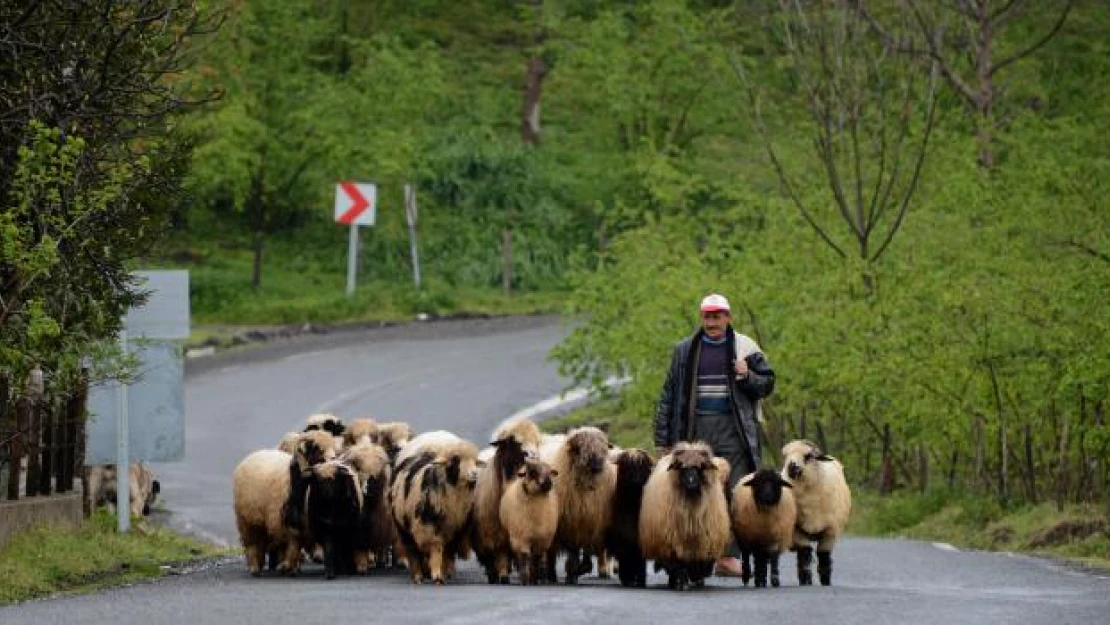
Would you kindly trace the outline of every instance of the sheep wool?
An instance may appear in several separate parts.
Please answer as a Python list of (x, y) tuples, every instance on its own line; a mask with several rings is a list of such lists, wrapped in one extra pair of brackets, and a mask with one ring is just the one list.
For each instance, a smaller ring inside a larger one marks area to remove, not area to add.
[(543, 557), (553, 543), (559, 515), (558, 501), (554, 486), (558, 473), (546, 463), (536, 458), (528, 458), (517, 472), (514, 479), (508, 484), (499, 504), (499, 519), (507, 534), (512, 554), (516, 560), (522, 585), (533, 585), (537, 583)]
[(466, 557), (468, 550), (467, 540), (468, 524), (472, 513), (475, 484), (477, 480), (477, 447), (445, 431), (425, 433), (412, 440), (397, 458), (397, 465), (390, 489), (394, 524), (404, 548), (413, 582), (420, 583), (428, 576), (437, 584), (442, 584), (453, 571), (456, 557)]
[(360, 574), (368, 572), (376, 559), (385, 562), (388, 548), (394, 540), (394, 531), (388, 503), (388, 489), (392, 473), (387, 452), (378, 445), (363, 441), (347, 449), (340, 459), (355, 469), (361, 485), (362, 502), (357, 531), (353, 542), (355, 570)]
[(783, 477), (792, 482), (797, 511), (793, 542), (798, 559), (799, 585), (812, 585), (812, 575), (810, 568), (813, 552), (812, 543), (817, 542), (818, 571), (822, 585), (831, 585), (832, 565), (831, 551), (848, 524), (851, 508), (851, 493), (840, 462), (825, 453), (811, 441), (795, 440), (786, 444), (781, 451), (784, 459)]
[(771, 586), (776, 587), (780, 586), (779, 571), (779, 558), (781, 553), (791, 548), (793, 541), (793, 531), (796, 518), (796, 508), (791, 484), (772, 469), (761, 469), (742, 478), (734, 488), (730, 509), (733, 531), (742, 554), (742, 580), (746, 586), (752, 577), (751, 558), (755, 560), (755, 586), (764, 588), (767, 584), (767, 569), (770, 564)]
[(343, 431), (343, 439), (346, 447), (350, 447), (363, 442), (377, 443), (378, 439), (378, 425), (373, 419), (367, 418), (359, 418), (351, 421)]
[(254, 576), (260, 575), (266, 554), (275, 550), (281, 555), (281, 562), (277, 567), (280, 573), (295, 574), (300, 566), (300, 543), (298, 533), (284, 523), (284, 511), (291, 494), (290, 476), (294, 458), (288, 453), (278, 450), (260, 450), (249, 455), (238, 464), (233, 473), (233, 488), (234, 512), (240, 540), (245, 552), (249, 573)]
[(704, 580), (712, 571), (713, 563), (725, 550), (731, 535), (728, 509), (719, 466), (713, 459), (712, 451), (707, 444), (681, 442), (658, 462), (644, 488), (639, 528), (642, 555), (667, 569), (670, 587), (682, 589), (689, 583), (696, 587), (704, 584)]
[(609, 447), (607, 436), (596, 427), (581, 427), (569, 431), (564, 442), (555, 454), (552, 466), (561, 478), (555, 482), (560, 511), (555, 543), (548, 555), (548, 576), (552, 577), (556, 549), (562, 549), (568, 552), (565, 568), (567, 584), (575, 584), (579, 576), (589, 571), (590, 563), (588, 556), (582, 560), (581, 550), (597, 553), (604, 549), (605, 537), (612, 518), (612, 500), (616, 489), (617, 473), (616, 466), (608, 461)]
[(493, 433), (491, 445), (495, 450), (491, 464), (480, 471), (475, 490), (474, 519), (472, 530), (472, 546), (481, 564), (486, 571), (489, 583), (508, 583), (510, 558), (512, 554), (507, 533), (500, 520), (501, 501), (508, 481), (513, 479), (528, 457), (536, 455), (540, 444), (541, 434), (537, 425), (528, 418), (514, 417), (500, 424)]

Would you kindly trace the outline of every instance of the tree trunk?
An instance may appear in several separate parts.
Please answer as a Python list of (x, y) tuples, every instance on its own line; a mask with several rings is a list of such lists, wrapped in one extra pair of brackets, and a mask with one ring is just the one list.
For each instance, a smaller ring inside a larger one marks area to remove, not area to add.
[(263, 252), (263, 246), (264, 238), (262, 232), (256, 230), (253, 235), (253, 257), (252, 280), (252, 288), (257, 289), (260, 287)]
[(550, 69), (546, 61), (541, 55), (540, 47), (544, 39), (542, 19), (543, 0), (531, 0), (534, 9), (536, 21), (535, 26), (534, 50), (527, 63), (522, 107), (521, 112), (521, 137), (523, 142), (528, 145), (534, 145), (538, 143), (540, 138), (540, 106), (542, 90), (542, 83)]
[(1027, 480), (1027, 497), (1031, 503), (1037, 503), (1036, 477), (1033, 453), (1031, 425), (1026, 424), (1024, 430), (1024, 450)]
[(889, 424), (884, 424), (883, 428), (882, 447), (882, 457), (881, 461), (879, 490), (881, 495), (889, 495), (893, 489), (894, 475), (893, 461), (891, 449), (891, 436)]
[(923, 445), (919, 445), (918, 452), (918, 474), (919, 488), (920, 492), (924, 492), (928, 489), (929, 475), (929, 471), (928, 456)]
[(511, 228), (505, 228), (503, 232), (503, 288), (505, 296), (510, 296), (512, 288), (512, 268), (513, 264), (512, 255), (512, 232)]
[(977, 106), (978, 110), (977, 131), (979, 147), (979, 161), (981, 166), (989, 170), (994, 167), (995, 159), (993, 147), (993, 139), (994, 121), (993, 114), (994, 94), (992, 73), (994, 69), (992, 54), (993, 38), (993, 25), (990, 3), (980, 1), (978, 9), (979, 28), (976, 67), (978, 81)]

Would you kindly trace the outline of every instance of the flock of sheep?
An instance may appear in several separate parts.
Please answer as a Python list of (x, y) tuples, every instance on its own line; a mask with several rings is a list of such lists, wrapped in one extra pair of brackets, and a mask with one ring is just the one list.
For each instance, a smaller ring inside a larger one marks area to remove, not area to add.
[(333, 414), (311, 415), (303, 432), (288, 432), (277, 448), (250, 453), (234, 470), (234, 511), (250, 574), (260, 575), (264, 567), (295, 575), (306, 557), (323, 562), (326, 575), (366, 573), (376, 566), (407, 566), (413, 582), (443, 584), (454, 575), (456, 560), (475, 555), (490, 583), (507, 584), (514, 569), (522, 585), (558, 581), (557, 556), (564, 553), (564, 580), (569, 585), (592, 571), (595, 557), (599, 574), (607, 578), (614, 558), (622, 586), (646, 586), (647, 560), (668, 574), (670, 588), (701, 587), (733, 537), (742, 551), (742, 583), (764, 586), (779, 586), (779, 555), (788, 549), (797, 553), (799, 585), (811, 585), (814, 542), (820, 584), (831, 585), (833, 547), (848, 521), (851, 503), (841, 464), (807, 441), (795, 440), (783, 447), (784, 470), (762, 469), (743, 478), (729, 490), (729, 464), (703, 443), (681, 443), (657, 460), (642, 449), (616, 449), (597, 427), (580, 427), (563, 434), (543, 434), (529, 418), (512, 418), (495, 429), (490, 446), (482, 450), (446, 430), (414, 435), (408, 424), (356, 419), (345, 425)]

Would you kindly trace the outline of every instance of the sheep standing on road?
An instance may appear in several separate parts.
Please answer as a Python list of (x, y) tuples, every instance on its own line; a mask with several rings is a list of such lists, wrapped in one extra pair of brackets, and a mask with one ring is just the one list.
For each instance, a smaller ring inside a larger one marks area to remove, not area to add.
[(507, 534), (511, 552), (519, 572), (522, 585), (536, 585), (541, 569), (541, 562), (554, 540), (559, 514), (559, 507), (554, 485), (558, 472), (538, 458), (531, 457), (526, 459), (506, 488), (499, 504), (499, 519)]
[(358, 527), (353, 545), (355, 570), (361, 574), (366, 573), (375, 562), (385, 563), (388, 556), (388, 549), (396, 537), (389, 509), (388, 498), (391, 473), (388, 455), (379, 445), (363, 441), (347, 449), (340, 459), (354, 468), (358, 476), (361, 487), (362, 504), (359, 517)]
[[(302, 477), (299, 470), (290, 470), (298, 465), (291, 454), (278, 450), (260, 450), (249, 455), (239, 463), (233, 473), (234, 512), (240, 540), (245, 552), (249, 572), (253, 576), (260, 575), (267, 553), (277, 554), (281, 561), (276, 567), (280, 573), (297, 574), (301, 561), (301, 525), (291, 526), (286, 523), (288, 507), (294, 502), (291, 475)], [(304, 501), (303, 493), (300, 500)]]
[(466, 555), (468, 527), (473, 508), (474, 490), (477, 479), (477, 447), (447, 432), (436, 431), (423, 434), (410, 441), (397, 456), (397, 464), (390, 490), (393, 519), (405, 551), (413, 582), (419, 584), (427, 577), (441, 586), (453, 570), (455, 558)]
[(790, 483), (773, 469), (763, 469), (742, 478), (734, 488), (731, 504), (732, 529), (742, 554), (742, 579), (745, 586), (752, 577), (751, 558), (755, 560), (755, 587), (766, 587), (768, 563), (770, 567), (770, 582), (772, 587), (780, 586), (779, 565), (780, 554), (792, 546), (796, 509)]
[[(607, 436), (595, 427), (581, 427), (568, 432), (566, 440), (555, 454), (552, 465), (560, 477), (555, 484), (560, 511), (555, 543), (549, 552), (545, 575), (554, 583), (554, 563), (558, 548), (569, 552), (565, 564), (566, 584), (576, 584), (579, 576), (589, 573), (590, 562), (588, 553), (600, 553), (604, 548), (605, 539), (612, 517), (612, 500), (616, 489), (617, 467), (608, 461), (609, 446)], [(582, 560), (582, 550), (588, 552)]]
[(812, 585), (811, 565), (813, 550), (812, 543), (817, 542), (818, 573), (821, 585), (831, 585), (832, 567), (831, 551), (848, 523), (851, 507), (851, 494), (840, 462), (821, 451), (817, 445), (805, 440), (794, 440), (781, 449), (784, 460), (783, 476), (792, 482), (797, 511), (792, 548), (797, 551), (799, 585)]
[(314, 543), (322, 546), (326, 579), (334, 579), (337, 572), (348, 574), (355, 571), (354, 554), (363, 499), (358, 476), (354, 468), (340, 460), (331, 460), (312, 467), (308, 482), (306, 501), (306, 512), (309, 534)]
[(618, 575), (622, 585), (628, 587), (646, 587), (646, 562), (641, 551), (639, 537), (639, 521), (644, 487), (651, 475), (655, 462), (647, 452), (639, 449), (627, 449), (619, 452), (614, 459), (617, 469), (617, 479), (612, 506), (612, 521), (606, 539), (606, 550), (616, 558), (619, 569)]
[(510, 559), (513, 555), (508, 534), (500, 519), (502, 497), (510, 480), (514, 479), (528, 456), (534, 457), (538, 451), (541, 435), (540, 431), (534, 422), (526, 418), (514, 418), (503, 423), (495, 430), (491, 443), (495, 450), (490, 465), (480, 471), (475, 491), (474, 518), (471, 543), (479, 562), (485, 569), (489, 583), (509, 584)]
[(651, 559), (667, 570), (670, 588), (701, 587), (712, 571), (715, 560), (723, 553), (730, 539), (729, 514), (720, 466), (715, 462), (710, 448), (707, 444), (681, 442), (656, 465), (644, 489), (639, 527), (641, 547), (645, 558)]

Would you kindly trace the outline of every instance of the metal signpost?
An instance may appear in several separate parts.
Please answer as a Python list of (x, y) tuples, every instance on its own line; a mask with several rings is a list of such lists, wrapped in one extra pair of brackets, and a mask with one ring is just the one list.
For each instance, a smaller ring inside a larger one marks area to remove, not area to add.
[(350, 225), (346, 295), (351, 296), (355, 291), (358, 249), (358, 226), (363, 225), (370, 226), (374, 225), (377, 205), (375, 185), (348, 181), (337, 184), (335, 192), (334, 214), (336, 223)]
[(410, 246), (413, 270), (414, 283), (417, 290), (420, 290), (420, 268), (418, 255), (417, 238), (417, 207), (415, 189), (410, 185), (405, 185), (405, 203), (406, 219), (410, 235)]
[[(135, 351), (141, 364), (140, 376), (133, 384), (107, 384), (91, 387), (88, 399), (88, 409), (91, 416), (87, 429), (86, 465), (115, 463), (116, 471), (118, 532), (125, 533), (130, 529), (130, 490), (129, 469), (131, 461), (166, 461), (182, 459), (184, 446), (183, 371), (182, 356), (177, 346), (167, 341), (188, 338), (190, 329), (188, 270), (136, 271), (142, 290), (151, 291), (146, 305), (131, 309), (125, 316), (119, 338), (122, 353)], [(129, 342), (134, 339), (151, 340), (133, 347)], [(131, 422), (132, 414), (140, 418)]]

